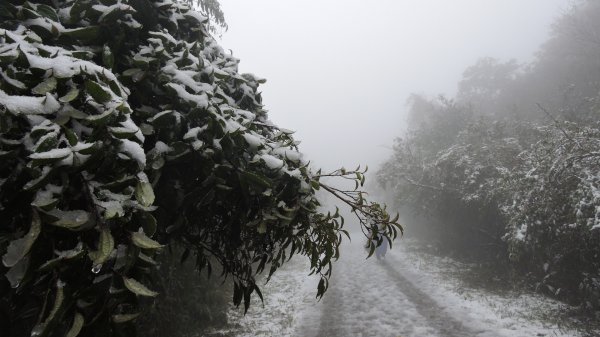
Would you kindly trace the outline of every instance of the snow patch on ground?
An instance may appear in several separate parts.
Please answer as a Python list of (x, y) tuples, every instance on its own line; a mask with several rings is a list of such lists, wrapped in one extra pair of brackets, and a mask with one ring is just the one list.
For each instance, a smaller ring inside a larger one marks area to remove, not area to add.
[(342, 245), (342, 258), (334, 264), (334, 273), (329, 290), (320, 302), (315, 299), (318, 278), (307, 276), (309, 266), (303, 257), (297, 257), (277, 271), (271, 281), (261, 288), (265, 298), (264, 307), (258, 298), (253, 298), (251, 307), (244, 317), (242, 308), (231, 307), (229, 314), (230, 328), (214, 332), (211, 336), (277, 336), (334, 337), (338, 336), (467, 337), (570, 337), (583, 336), (578, 332), (561, 328), (554, 322), (536, 313), (559, 310), (564, 304), (533, 294), (522, 295), (512, 294), (501, 296), (478, 289), (465, 288), (464, 284), (451, 271), (461, 267), (460, 263), (448, 258), (441, 258), (411, 251), (403, 246), (402, 242), (397, 243), (383, 262), (373, 258), (365, 259), (366, 253), (359, 241)]

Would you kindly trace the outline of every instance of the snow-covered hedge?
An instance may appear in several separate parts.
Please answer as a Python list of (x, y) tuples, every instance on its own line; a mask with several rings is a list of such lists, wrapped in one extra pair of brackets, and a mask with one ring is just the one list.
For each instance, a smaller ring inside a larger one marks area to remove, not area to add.
[[(149, 271), (157, 269), (154, 257), (172, 242), (184, 251), (182, 258), (193, 258), (199, 270), (209, 269), (216, 262), (224, 274), (234, 277), (234, 302), (248, 305), (252, 292), (260, 293), (253, 277), (266, 268), (271, 274), (294, 253), (308, 256), (312, 271), (323, 276), (317, 293), (320, 297), (326, 289), (332, 260), (337, 257), (343, 231), (339, 214), (320, 214), (315, 192), (321, 185), (318, 175), (312, 174), (289, 131), (270, 123), (257, 88), (265, 80), (238, 72), (238, 61), (223, 50), (207, 31), (207, 18), (184, 3), (172, 0), (13, 0), (0, 2), (0, 235), (1, 273), (0, 288), (0, 330), (12, 336), (132, 335), (131, 322), (140, 314), (142, 299), (156, 296)], [(383, 222), (385, 235), (392, 237), (398, 227), (380, 207), (372, 223)], [(354, 210), (369, 212), (369, 204), (361, 199), (347, 199)], [(356, 180), (362, 183), (363, 177), (358, 171)]]

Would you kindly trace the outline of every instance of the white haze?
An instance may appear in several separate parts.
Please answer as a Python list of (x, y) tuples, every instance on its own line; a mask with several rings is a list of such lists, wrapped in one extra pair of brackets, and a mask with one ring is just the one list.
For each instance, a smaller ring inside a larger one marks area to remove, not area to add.
[(222, 37), (223, 47), (232, 49), (235, 56), (241, 59), (240, 69), (265, 78), (269, 81), (262, 87), (263, 99), (273, 121), (283, 127), (296, 130), (296, 139), (302, 140), (301, 149), (312, 162), (327, 169), (355, 166), (360, 163), (375, 166), (391, 154), (390, 147), (403, 130), (407, 96), (414, 92), (431, 96), (441, 94), (452, 96), (464, 69), (481, 57), (490, 56), (503, 60), (514, 58), (521, 62), (532, 61), (537, 47), (548, 37), (551, 21), (569, 6), (569, 0), (387, 0), (368, 1), (346, 0), (310, 0), (298, 1), (276, 0), (220, 0), (230, 28)]

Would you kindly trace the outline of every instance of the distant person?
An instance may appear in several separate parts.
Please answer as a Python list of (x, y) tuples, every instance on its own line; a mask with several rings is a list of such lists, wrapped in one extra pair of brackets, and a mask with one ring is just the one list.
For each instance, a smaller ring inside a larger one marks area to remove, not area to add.
[[(377, 246), (375, 251), (376, 257), (379, 260), (385, 259), (386, 251), (387, 253), (388, 244), (387, 239), (382, 237), (381, 233), (380, 235), (379, 233), (379, 238), (382, 239), (381, 243), (378, 247)], [(375, 245), (377, 243), (375, 239), (374, 241)]]
[[(387, 252), (388, 247), (388, 243), (386, 238), (380, 233), (378, 233), (377, 236), (381, 242), (381, 243), (378, 247), (377, 244), (378, 240), (374, 238), (370, 240), (373, 242), (371, 243), (376, 246), (375, 251), (376, 258), (379, 260), (385, 259), (385, 256)], [(367, 246), (366, 244), (365, 248), (369, 248), (368, 241), (367, 242)], [(369, 232), (371, 232), (370, 229)]]

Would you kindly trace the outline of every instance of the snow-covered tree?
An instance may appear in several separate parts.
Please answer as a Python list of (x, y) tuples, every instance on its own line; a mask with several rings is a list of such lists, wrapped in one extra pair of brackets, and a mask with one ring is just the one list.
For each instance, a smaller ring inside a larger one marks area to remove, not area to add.
[(358, 187), (364, 183), (364, 172), (340, 170), (327, 174), (357, 181), (357, 190), (340, 190), (319, 181), (323, 174), (313, 171), (299, 151), (290, 131), (270, 123), (257, 88), (264, 80), (251, 74), (239, 74), (237, 60), (223, 50), (210, 34), (207, 17), (191, 9), (187, 1), (161, 0), (10, 0), (0, 3), (0, 251), (2, 258), (0, 289), (0, 331), (11, 336), (86, 336), (135, 335), (131, 323), (141, 312), (146, 299), (156, 296), (149, 271), (157, 267), (156, 256), (174, 244), (194, 259), (199, 270), (210, 270), (215, 261), (234, 282), (234, 302), (248, 305), (252, 292), (261, 296), (254, 276), (266, 269), (270, 275), (295, 253), (309, 257), (312, 272), (321, 275), (317, 296), (322, 296), (328, 285), (332, 260), (338, 257), (342, 235), (346, 234), (339, 212), (323, 214), (315, 191), (323, 188), (349, 204), (367, 231), (393, 240), (401, 228), (380, 205), (367, 201)]

